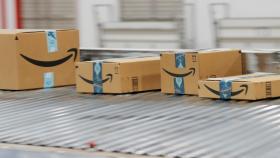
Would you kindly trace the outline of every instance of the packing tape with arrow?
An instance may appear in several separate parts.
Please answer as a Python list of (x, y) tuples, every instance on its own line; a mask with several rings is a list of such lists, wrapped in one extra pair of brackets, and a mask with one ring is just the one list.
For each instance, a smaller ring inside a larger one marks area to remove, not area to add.
[[(184, 78), (182, 77), (174, 77), (173, 81), (174, 83), (175, 94), (185, 94), (185, 90), (184, 86), (185, 88)], [(175, 53), (175, 64), (176, 68), (181, 69), (186, 67), (185, 54), (186, 53)]]

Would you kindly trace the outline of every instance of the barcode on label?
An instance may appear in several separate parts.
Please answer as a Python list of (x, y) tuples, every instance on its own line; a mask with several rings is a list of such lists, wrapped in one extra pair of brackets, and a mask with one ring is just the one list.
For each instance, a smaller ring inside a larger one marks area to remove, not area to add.
[(133, 91), (138, 91), (138, 77), (132, 77), (132, 87)]
[(266, 96), (271, 96), (272, 95), (271, 88), (271, 82), (267, 82), (265, 83), (266, 85)]

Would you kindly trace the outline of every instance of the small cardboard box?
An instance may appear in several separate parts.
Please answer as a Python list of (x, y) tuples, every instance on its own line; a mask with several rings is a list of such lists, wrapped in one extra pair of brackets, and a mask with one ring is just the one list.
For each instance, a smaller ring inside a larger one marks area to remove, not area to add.
[(231, 99), (244, 100), (255, 100), (268, 98), (279, 97), (280, 95), (280, 74), (266, 73), (255, 73), (253, 74), (236, 76), (221, 78), (211, 78), (204, 80), (199, 81), (199, 97), (214, 98), (219, 98), (225, 100)]
[(152, 90), (160, 90), (160, 57), (143, 57), (141, 58), (126, 58), (110, 59), (99, 61), (77, 62), (76, 65), (76, 84), (78, 92), (87, 93), (125, 93), (145, 91)]
[(79, 60), (79, 35), (78, 30), (0, 30), (0, 56), (1, 54), (0, 63), (0, 89), (13, 90), (20, 90), (42, 88), (46, 88), (58, 86), (71, 85), (75, 84), (75, 66), (74, 62)]
[(190, 51), (182, 52), (166, 52), (161, 54), (161, 89), (162, 93), (175, 94), (183, 94), (198, 95), (198, 81), (210, 77), (220, 77), (237, 75), (241, 75), (243, 70), (242, 65), (242, 58), (240, 50), (226, 49), (218, 49), (216, 50)]

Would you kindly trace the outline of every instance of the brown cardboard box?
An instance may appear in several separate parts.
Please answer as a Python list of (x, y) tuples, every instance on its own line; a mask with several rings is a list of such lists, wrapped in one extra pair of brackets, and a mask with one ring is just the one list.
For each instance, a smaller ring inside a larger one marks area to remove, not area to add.
[(224, 100), (230, 99), (245, 100), (255, 100), (268, 98), (279, 97), (280, 95), (280, 74), (266, 73), (257, 73), (253, 74), (237, 76), (221, 78), (211, 78), (204, 80), (199, 81), (199, 97), (214, 98), (220, 98)]
[(152, 90), (156, 90), (160, 89), (160, 57), (143, 57), (141, 58), (126, 58), (110, 59), (99, 61), (77, 62), (76, 65), (76, 83), (78, 92), (89, 93), (125, 93), (145, 91)]
[(74, 66), (74, 61), (79, 61), (79, 34), (77, 30), (0, 30), (0, 56), (1, 54), (0, 63), (0, 89), (14, 90), (18, 90), (42, 88), (46, 88), (58, 86), (71, 85), (75, 84)]
[(198, 94), (198, 81), (210, 77), (220, 77), (236, 75), (242, 75), (242, 63), (241, 54), (240, 50), (226, 49), (228, 50), (220, 49), (216, 50), (191, 51), (183, 52), (166, 52), (161, 54), (161, 90), (163, 93), (174, 94), (189, 94), (194, 95)]

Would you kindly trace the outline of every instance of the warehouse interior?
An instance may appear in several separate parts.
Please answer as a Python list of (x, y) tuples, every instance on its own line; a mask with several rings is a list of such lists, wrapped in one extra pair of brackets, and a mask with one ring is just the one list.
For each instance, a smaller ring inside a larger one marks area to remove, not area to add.
[[(6, 7), (2, 5), (1, 20), (0, 26), (3, 28), (46, 28), (50, 29), (55, 28), (79, 28), (81, 31), (81, 47), (85, 48), (90, 47), (133, 48), (204, 48), (227, 47), (254, 48), (264, 48), (277, 49), (279, 36), (277, 30), (280, 13), (277, 8), (277, 0), (260, 1), (256, 2), (253, 0), (238, 0), (234, 1), (226, 0), (210, 0), (206, 2), (202, 0), (140, 0), (133, 1), (125, 0), (86, 0), (82, 1), (70, 0), (51, 1), (43, 0), (19, 0), (18, 5), (13, 1), (8, 1), (4, 4)], [(122, 33), (122, 37), (118, 36)]]
[(280, 154), (279, 116), (280, 112), (280, 13), (278, 0), (131, 0), (0, 0), (0, 75), (0, 157), (23, 158), (88, 158), (92, 157), (101, 158), (230, 158), (248, 157), (273, 158)]

